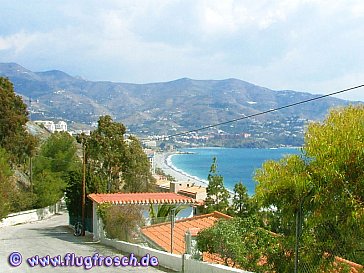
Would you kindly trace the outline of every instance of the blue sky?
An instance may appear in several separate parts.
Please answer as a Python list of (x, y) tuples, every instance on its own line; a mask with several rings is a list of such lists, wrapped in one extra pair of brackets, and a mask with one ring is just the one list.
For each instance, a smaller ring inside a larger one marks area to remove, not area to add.
[[(215, 79), (236, 78), (277, 90), (287, 89), (324, 94), (364, 83), (364, 1), (348, 0), (324, 1), (303, 1), (291, 0), (277, 1), (191, 0), (176, 1), (172, 0), (106, 0), (102, 1), (90, 0), (69, 1), (27, 0), (8, 1), (0, 0), (0, 62), (16, 62), (33, 71), (56, 69), (91, 80), (106, 80), (139, 83), (168, 81), (184, 77), (196, 79)], [(339, 96), (347, 99), (364, 100), (364, 88)]]

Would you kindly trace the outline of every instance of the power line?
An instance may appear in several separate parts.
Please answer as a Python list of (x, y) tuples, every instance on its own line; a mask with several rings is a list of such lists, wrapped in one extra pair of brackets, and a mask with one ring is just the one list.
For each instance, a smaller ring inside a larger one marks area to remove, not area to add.
[(364, 87), (364, 83), (360, 85), (349, 88), (323, 95), (313, 98), (301, 101), (283, 106), (276, 108), (260, 112), (250, 115), (230, 120), (223, 122), (210, 125), (191, 130), (185, 131), (180, 133), (174, 134), (164, 137), (162, 138), (168, 138), (185, 135), (194, 132), (196, 132), (215, 127), (219, 126), (250, 118), (258, 116), (277, 111), (302, 104), (317, 100), (327, 97), (350, 91), (356, 89)]

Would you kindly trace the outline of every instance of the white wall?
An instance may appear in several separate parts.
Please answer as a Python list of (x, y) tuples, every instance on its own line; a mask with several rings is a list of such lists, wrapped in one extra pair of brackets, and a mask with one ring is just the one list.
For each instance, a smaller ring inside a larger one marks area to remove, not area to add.
[(127, 253), (132, 253), (139, 257), (149, 254), (150, 256), (154, 256), (158, 258), (159, 265), (172, 270), (180, 272), (182, 271), (182, 255), (171, 254), (163, 251), (161, 251), (147, 247), (142, 246), (135, 244), (104, 238), (100, 238), (100, 242), (105, 245), (111, 246), (117, 249)]
[(2, 219), (0, 223), (0, 227), (6, 226), (10, 226), (25, 223), (36, 221), (48, 218), (55, 214), (59, 212), (60, 203), (59, 202), (54, 205), (49, 206), (44, 208), (30, 210), (16, 213), (9, 214), (7, 218)]
[(250, 273), (252, 272), (245, 271), (238, 269), (229, 267), (222, 265), (217, 264), (213, 264), (192, 259), (189, 255), (185, 254), (184, 257), (184, 272), (187, 273), (194, 272), (205, 273)]
[(100, 243), (106, 245), (111, 246), (126, 253), (132, 253), (139, 257), (149, 254), (150, 256), (154, 256), (158, 258), (159, 265), (165, 268), (171, 269), (175, 271), (187, 273), (194, 273), (196, 272), (203, 273), (252, 273), (250, 272), (241, 270), (221, 265), (215, 264), (210, 264), (206, 262), (203, 262), (192, 259), (190, 255), (177, 255), (143, 246), (135, 244), (105, 238), (101, 238)]

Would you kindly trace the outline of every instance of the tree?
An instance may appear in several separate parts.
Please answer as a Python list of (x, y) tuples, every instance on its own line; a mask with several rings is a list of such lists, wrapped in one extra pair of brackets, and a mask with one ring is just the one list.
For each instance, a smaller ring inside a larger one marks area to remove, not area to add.
[(35, 180), (34, 187), (34, 191), (37, 196), (37, 201), (36, 206), (39, 208), (45, 207), (55, 203), (60, 200), (66, 187), (65, 183), (57, 174), (53, 173), (49, 170), (45, 169), (35, 175), (34, 180)]
[(139, 141), (134, 137), (130, 136), (128, 139), (128, 144), (125, 150), (125, 155), (123, 167), (123, 176), (125, 183), (123, 187), (127, 192), (133, 192), (131, 193), (140, 192), (149, 192), (154, 191), (155, 185), (155, 180), (152, 175), (150, 171), (150, 164), (146, 154), (145, 154)]
[(11, 177), (12, 173), (11, 169), (8, 163), (8, 156), (6, 152), (3, 148), (0, 147), (0, 220), (5, 217), (7, 216), (7, 215), (11, 209), (11, 195), (13, 188), (11, 181)]
[(75, 139), (66, 132), (57, 132), (52, 134), (41, 147), (39, 154), (35, 157), (34, 162), (34, 170), (33, 170), (35, 174), (42, 170), (47, 169), (52, 172), (60, 174), (60, 176), (67, 173), (68, 171), (79, 167), (80, 161), (76, 154), (77, 150)]
[(71, 171), (81, 169), (80, 162), (76, 154), (77, 149), (75, 140), (68, 133), (62, 132), (52, 134), (41, 147), (38, 155), (34, 159), (33, 177), (34, 183), (34, 192), (37, 196), (37, 207), (44, 207), (55, 203), (62, 197), (66, 188), (67, 175)]
[(126, 129), (122, 123), (113, 122), (110, 116), (101, 116), (98, 122), (98, 128), (92, 132), (90, 137), (87, 139), (87, 143), (86, 145), (88, 161), (90, 165), (90, 172), (95, 174), (107, 182), (106, 188), (100, 190), (103, 192), (120, 192), (122, 179), (123, 158), (125, 153), (126, 145), (124, 140), (124, 136)]
[(267, 257), (273, 257), (273, 254), (278, 253), (279, 249), (277, 238), (267, 231), (259, 227), (259, 223), (256, 219), (251, 217), (241, 218), (237, 217), (229, 220), (219, 220), (211, 227), (203, 230), (198, 233), (197, 240), (197, 247), (200, 252), (207, 252), (213, 254), (218, 254), (224, 261), (226, 265), (235, 266), (239, 266), (240, 268), (254, 272), (284, 272), (282, 271), (274, 271), (274, 266), (270, 263), (264, 262)]
[(28, 113), (26, 109), (26, 106), (23, 102), (21, 97), (16, 95), (13, 88), (13, 84), (6, 78), (0, 77), (0, 146), (4, 148), (8, 151), (11, 162), (20, 163), (25, 161), (26, 157), (30, 156), (36, 145), (36, 138), (30, 135), (25, 129), (26, 122), (28, 121)]
[(81, 205), (82, 199), (82, 174), (80, 170), (71, 170), (73, 171), (69, 171), (65, 177), (66, 186), (65, 193), (66, 204), (68, 212), (70, 216), (70, 218), (75, 218), (77, 219), (82, 213), (82, 209)]
[(156, 209), (153, 204), (150, 204), (150, 207), (149, 212), (152, 224), (155, 224), (170, 221), (172, 215), (175, 217), (179, 212), (186, 208), (187, 207), (182, 206), (170, 205), (166, 204), (158, 205)]
[(208, 213), (215, 211), (226, 212), (229, 204), (228, 199), (230, 195), (228, 191), (224, 186), (223, 177), (217, 173), (217, 160), (214, 156), (213, 160), (208, 177), (208, 186), (206, 190), (207, 192), (207, 197), (205, 201), (205, 212)]
[(260, 206), (267, 208), (274, 206), (275, 215), (281, 220), (275, 231), (287, 235), (295, 236), (295, 215), (311, 191), (312, 183), (311, 176), (305, 161), (300, 155), (290, 155), (278, 161), (269, 160), (264, 163), (262, 168), (257, 170), (255, 178), (258, 182), (256, 189), (256, 197), (260, 202)]
[(111, 116), (102, 116), (99, 120), (97, 128), (86, 141), (86, 155), (89, 168), (88, 173), (93, 185), (89, 186), (97, 192), (119, 192), (123, 190), (127, 192), (138, 192), (153, 191), (155, 181), (150, 171), (150, 165), (147, 157), (142, 148), (140, 143), (136, 138), (131, 136), (126, 140), (124, 136), (126, 129), (123, 124), (112, 121)]
[[(351, 260), (363, 264), (364, 258), (362, 251), (364, 244), (364, 130), (363, 122), (364, 118), (364, 105), (333, 109), (324, 121), (310, 124), (305, 135), (305, 142), (301, 156), (289, 156), (277, 162), (270, 161), (265, 163), (262, 169), (257, 171), (255, 178), (258, 182), (256, 189), (256, 196), (263, 206), (267, 207), (272, 206), (276, 208), (280, 224), (279, 231), (286, 236), (287, 240), (294, 235), (296, 224), (296, 217), (302, 219), (298, 226), (304, 225), (299, 234), (302, 246), (300, 260), (307, 258), (306, 263), (320, 267), (324, 260), (331, 261), (336, 254)], [(292, 246), (286, 251), (292, 251)]]
[(234, 189), (233, 203), (231, 208), (230, 209), (233, 215), (240, 217), (246, 217), (255, 213), (255, 209), (253, 199), (248, 196), (247, 190), (246, 186), (241, 183), (243, 182), (238, 182), (240, 183), (235, 184)]

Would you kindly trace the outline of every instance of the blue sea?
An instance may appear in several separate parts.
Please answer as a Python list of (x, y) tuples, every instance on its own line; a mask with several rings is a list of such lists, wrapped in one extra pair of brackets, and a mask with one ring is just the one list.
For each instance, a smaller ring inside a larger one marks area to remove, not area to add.
[(214, 157), (217, 158), (217, 172), (224, 177), (224, 183), (226, 188), (232, 191), (235, 184), (241, 181), (247, 188), (250, 195), (254, 194), (256, 183), (253, 178), (256, 169), (261, 168), (264, 161), (269, 160), (277, 160), (288, 154), (299, 154), (301, 149), (295, 148), (261, 149), (238, 148), (193, 148), (189, 149), (183, 149), (182, 152), (188, 152), (188, 154), (177, 154), (172, 156), (171, 161), (175, 167), (192, 176), (197, 177), (202, 180), (206, 180)]

